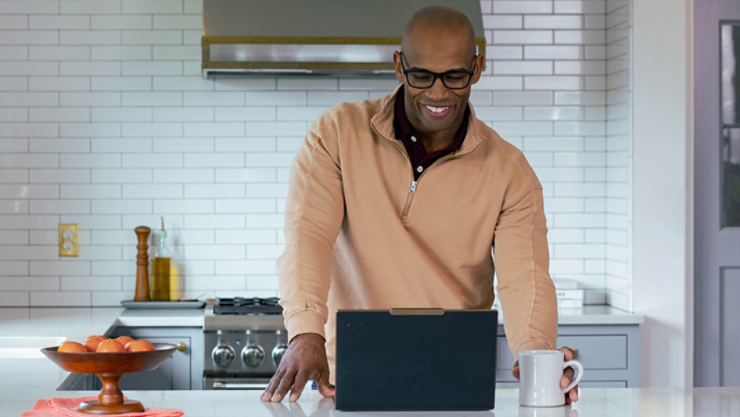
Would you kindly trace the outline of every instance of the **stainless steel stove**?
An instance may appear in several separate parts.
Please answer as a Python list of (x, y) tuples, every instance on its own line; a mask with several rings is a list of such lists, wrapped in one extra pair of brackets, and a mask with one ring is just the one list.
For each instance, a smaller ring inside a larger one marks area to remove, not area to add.
[(204, 389), (209, 390), (238, 389), (265, 389), (287, 349), (288, 338), (283, 323), (282, 308), (277, 302), (278, 298), (218, 298), (207, 303), (205, 311), (205, 332)]

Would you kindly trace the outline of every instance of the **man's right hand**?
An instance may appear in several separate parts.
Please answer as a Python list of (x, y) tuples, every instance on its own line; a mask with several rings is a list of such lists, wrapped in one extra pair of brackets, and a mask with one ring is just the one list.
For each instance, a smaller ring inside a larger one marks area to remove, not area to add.
[(298, 400), (308, 380), (316, 381), (320, 394), (325, 397), (332, 397), (335, 393), (335, 389), (329, 384), (329, 368), (325, 348), (325, 341), (321, 335), (314, 333), (307, 333), (296, 336), (292, 339), (278, 367), (267, 388), (260, 398), (264, 401), (281, 401), (290, 390), (290, 402)]

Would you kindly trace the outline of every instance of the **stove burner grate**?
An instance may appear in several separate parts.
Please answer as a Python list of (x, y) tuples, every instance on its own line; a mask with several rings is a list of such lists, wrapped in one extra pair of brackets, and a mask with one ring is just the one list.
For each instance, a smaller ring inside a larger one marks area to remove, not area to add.
[(214, 315), (271, 315), (282, 314), (283, 309), (278, 303), (278, 297), (264, 298), (260, 298), (256, 297), (252, 298), (234, 297), (236, 298), (217, 298), (214, 307)]

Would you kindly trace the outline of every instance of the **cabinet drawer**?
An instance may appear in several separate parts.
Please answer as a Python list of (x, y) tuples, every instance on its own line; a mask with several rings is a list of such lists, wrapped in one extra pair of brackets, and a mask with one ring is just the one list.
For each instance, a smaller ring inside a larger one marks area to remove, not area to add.
[[(149, 371), (125, 374), (120, 381), (121, 390), (191, 390), (191, 366), (189, 349), (184, 352), (176, 351), (157, 368), (153, 370)], [(184, 342), (187, 346), (191, 346), (190, 337), (173, 337), (169, 338), (155, 337), (148, 337), (145, 339), (153, 343), (166, 343), (175, 345), (180, 342)], [(132, 332), (134, 338), (144, 338), (139, 336)]]
[(576, 359), (583, 365), (586, 370), (607, 369), (627, 369), (627, 335), (600, 335), (588, 336), (574, 335), (572, 336), (559, 336), (557, 343), (559, 348), (565, 346), (578, 349), (578, 356)]
[(499, 336), (497, 342), (497, 370), (509, 370), (513, 369), (514, 360), (511, 352), (509, 349), (507, 339), (505, 336)]
[[(591, 369), (627, 369), (627, 335), (598, 335), (590, 336), (574, 335), (572, 336), (559, 336), (557, 342), (557, 346), (561, 347), (565, 346), (579, 349), (577, 360), (581, 362), (586, 370)], [(513, 369), (514, 360), (508, 346), (507, 340), (505, 336), (499, 336), (497, 346), (497, 369), (502, 370), (509, 370)]]

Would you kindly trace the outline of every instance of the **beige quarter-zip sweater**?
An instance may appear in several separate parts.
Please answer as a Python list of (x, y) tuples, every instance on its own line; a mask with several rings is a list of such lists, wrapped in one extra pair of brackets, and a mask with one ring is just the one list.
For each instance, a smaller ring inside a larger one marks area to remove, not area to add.
[(399, 87), (391, 95), (378, 99), (337, 105), (326, 111), (313, 123), (293, 163), (285, 214), (285, 250), (278, 260), (281, 303), (290, 340), (300, 333), (317, 333), (325, 337), (333, 384), (336, 309), (444, 308), (449, 309), (490, 309), (494, 300), (493, 281), (495, 259), (499, 293), (509, 347), (514, 356), (522, 350), (555, 349), (557, 334), (556, 292), (548, 271), (549, 258), (541, 184), (521, 152), (476, 118), (471, 103), (467, 133), (460, 149), (434, 162), (416, 181), (404, 147), (394, 134), (394, 101)]

